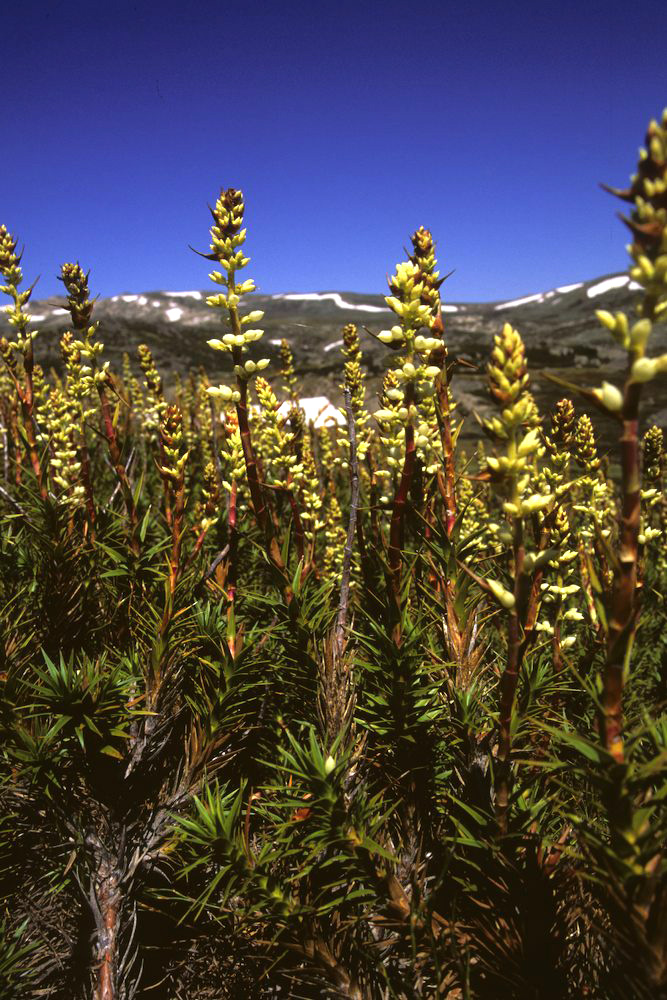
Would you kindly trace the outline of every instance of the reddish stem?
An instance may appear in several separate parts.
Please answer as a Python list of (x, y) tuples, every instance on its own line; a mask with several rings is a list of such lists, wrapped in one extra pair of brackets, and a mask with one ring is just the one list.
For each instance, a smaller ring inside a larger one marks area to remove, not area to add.
[(405, 429), (405, 455), (401, 478), (394, 501), (390, 526), (390, 539), (388, 553), (390, 599), (393, 607), (393, 633), (395, 641), (400, 645), (401, 637), (401, 575), (406, 507), (415, 467), (416, 450), (413, 424), (407, 423)]
[(639, 614), (637, 566), (640, 519), (640, 453), (638, 437), (638, 419), (641, 388), (639, 383), (627, 382), (625, 388), (623, 411), (623, 434), (620, 440), (622, 483), (622, 508), (620, 522), (618, 562), (614, 569), (607, 639), (607, 656), (604, 673), (602, 702), (603, 710), (602, 727), (603, 745), (619, 764), (624, 762), (622, 703), (625, 667), (637, 627)]

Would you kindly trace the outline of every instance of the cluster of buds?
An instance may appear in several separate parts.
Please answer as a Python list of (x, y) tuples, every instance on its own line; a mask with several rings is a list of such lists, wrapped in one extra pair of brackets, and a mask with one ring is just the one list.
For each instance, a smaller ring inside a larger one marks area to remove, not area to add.
[(82, 363), (82, 356), (71, 331), (66, 331), (61, 338), (60, 347), (66, 374), (66, 381), (67, 393), (72, 403), (72, 408), (77, 418), (82, 438), (85, 439), (84, 424), (94, 418), (96, 411), (96, 405), (90, 405), (92, 385), (89, 368)]
[(586, 617), (576, 606), (576, 597), (581, 591), (580, 583), (576, 582), (578, 553), (577, 549), (572, 547), (573, 541), (570, 523), (566, 509), (562, 506), (557, 509), (551, 534), (552, 553), (556, 555), (549, 563), (551, 571), (551, 578), (541, 584), (541, 599), (545, 609), (552, 607), (551, 622), (546, 616), (536, 623), (535, 629), (553, 637), (556, 625), (558, 629), (558, 641), (561, 649), (567, 650), (576, 644), (578, 638), (572, 631), (568, 636), (563, 633), (563, 624), (568, 623), (571, 630), (575, 624), (586, 622)]
[[(435, 473), (442, 465), (442, 449), (435, 402), (435, 398), (429, 394), (422, 402), (415, 428), (415, 442), (420, 459), (425, 472), (430, 475)], [(450, 401), (450, 405), (453, 410), (454, 404)]]
[(574, 405), (570, 399), (564, 398), (558, 401), (551, 417), (551, 434), (546, 438), (549, 451), (552, 457), (564, 453), (569, 454), (573, 444), (576, 418)]
[(559, 496), (569, 488), (568, 479), (574, 441), (576, 416), (574, 406), (570, 399), (564, 398), (558, 401), (551, 415), (551, 426), (549, 432), (543, 431), (543, 439), (549, 459), (549, 464), (545, 465), (544, 470), (545, 479), (555, 494)]
[[(382, 439), (383, 443), (382, 452), (383, 464), (387, 467), (375, 469), (375, 474), (383, 484), (383, 491), (379, 501), (384, 504), (389, 503), (390, 482), (400, 471), (403, 465), (404, 440), (403, 426), (397, 412), (401, 404), (400, 399), (396, 400), (396, 390), (399, 384), (395, 370), (391, 369), (384, 376), (382, 391), (380, 397), (381, 409), (375, 412), (376, 419), (385, 419), (387, 425), (384, 429)], [(387, 419), (384, 414), (391, 414)]]
[(162, 379), (159, 373), (148, 345), (140, 344), (137, 349), (137, 354), (140, 366), (144, 376), (144, 387), (146, 391), (143, 413), (144, 424), (145, 428), (157, 428), (164, 416), (167, 404), (164, 398)]
[[(370, 417), (365, 404), (365, 374), (362, 367), (362, 351), (356, 324), (349, 323), (342, 330), (343, 345), (341, 349), (344, 359), (344, 383), (339, 387), (350, 392), (350, 403), (355, 422), (357, 443), (357, 454), (361, 463), (365, 459), (370, 444), (368, 424)], [(347, 428), (347, 417), (346, 412), (342, 407), (341, 412), (346, 418), (346, 423), (342, 426), (338, 441), (342, 452), (336, 461), (343, 468), (348, 468), (349, 442)]]
[(328, 523), (331, 516), (331, 507), (328, 513), (326, 523), (322, 515), (324, 504), (315, 462), (312, 454), (309, 449), (304, 455), (303, 460), (294, 472), (294, 482), (299, 491), (301, 510), (300, 516), (304, 526), (304, 534), (307, 539), (312, 542), (316, 534)]
[(411, 237), (413, 252), (409, 260), (420, 269), (423, 284), (422, 303), (430, 308), (430, 328), (441, 332), (442, 328), (441, 319), (441, 302), (439, 290), (444, 280), (439, 277), (435, 252), (435, 245), (430, 231), (421, 226)]
[(646, 431), (643, 440), (643, 467), (644, 481), (653, 486), (659, 486), (665, 462), (665, 456), (663, 444), (664, 435), (662, 429), (654, 425)]
[(643, 440), (643, 480), (646, 486), (640, 493), (642, 508), (640, 530), (638, 541), (641, 546), (663, 535), (664, 522), (660, 523), (662, 518), (658, 518), (659, 526), (650, 523), (654, 518), (654, 511), (659, 514), (664, 505), (664, 492), (662, 488), (662, 479), (665, 460), (663, 445), (663, 430), (655, 425), (646, 430)]
[(289, 400), (294, 404), (298, 403), (298, 393), (297, 389), (298, 383), (294, 366), (293, 354), (290, 346), (287, 340), (283, 338), (280, 343), (280, 373), (283, 379), (283, 390), (286, 394)]
[(143, 394), (139, 383), (132, 369), (131, 361), (129, 353), (124, 351), (122, 355), (121, 366), (123, 388), (130, 410), (135, 410), (142, 414), (144, 407)]
[[(645, 352), (654, 322), (664, 319), (667, 314), (667, 108), (663, 113), (661, 124), (653, 120), (649, 125), (645, 142), (647, 147), (641, 150), (637, 173), (631, 179), (631, 186), (624, 190), (606, 189), (632, 205), (631, 217), (622, 219), (631, 231), (633, 241), (627, 248), (634, 265), (630, 269), (630, 276), (645, 292), (638, 307), (639, 319), (632, 324), (625, 313), (599, 310), (596, 314), (600, 322), (628, 352), (631, 362), (630, 381), (640, 383), (649, 381), (659, 374), (667, 372), (667, 354), (657, 357), (648, 357)], [(623, 404), (623, 395), (617, 388), (606, 384), (598, 391), (598, 395), (610, 411), (619, 411)]]
[(73, 439), (73, 432), (76, 425), (76, 418), (80, 419), (75, 400), (57, 386), (49, 394), (46, 405), (40, 415), (45, 435), (49, 438), (52, 455), (50, 460), (51, 482), (59, 491), (56, 498), (59, 503), (71, 509), (82, 505), (85, 497), (85, 490), (80, 480), (81, 474), (81, 465), (77, 446)]
[(342, 571), (343, 557), (346, 540), (346, 532), (340, 505), (334, 491), (332, 489), (324, 532), (326, 545), (324, 553), (323, 566), (327, 578), (331, 577), (339, 581)]
[(220, 486), (214, 461), (208, 461), (204, 468), (203, 481), (201, 492), (201, 498), (197, 505), (195, 519), (195, 533), (208, 531), (210, 527), (214, 525), (218, 519), (219, 514)]
[[(23, 275), (20, 265), (21, 259), (21, 255), (16, 253), (17, 241), (13, 238), (4, 225), (0, 225), (0, 272), (8, 286), (13, 286), (17, 287), (21, 284)], [(2, 290), (5, 294), (9, 294), (9, 289), (5, 286)]]
[(193, 428), (193, 433), (203, 461), (208, 462), (213, 460), (213, 421), (218, 419), (215, 415), (215, 409), (213, 400), (208, 393), (209, 382), (206, 376), (202, 373), (197, 383), (194, 406), (194, 412), (196, 416), (196, 421), (192, 420)]
[(610, 535), (616, 516), (614, 493), (602, 474), (602, 468), (592, 422), (587, 414), (582, 414), (576, 422), (572, 447), (572, 455), (583, 473), (576, 481), (576, 488), (573, 492), (574, 502), (571, 509), (578, 515), (578, 535), (586, 542), (600, 534), (605, 538)]
[(394, 384), (384, 387), (385, 405), (375, 412), (375, 419), (384, 424), (415, 425), (419, 420), (419, 404), (433, 396), (435, 389), (435, 380), (441, 371), (441, 366), (428, 363), (431, 352), (440, 350), (443, 345), (441, 337), (442, 327), (439, 287), (441, 283), (436, 269), (435, 248), (431, 234), (422, 226), (412, 237), (414, 252), (408, 260), (397, 265), (395, 274), (389, 279), (389, 294), (384, 300), (401, 321), (394, 326), (378, 334), (379, 341), (403, 352), (392, 370)]
[(203, 480), (200, 493), (194, 508), (194, 514), (192, 522), (192, 529), (196, 537), (203, 542), (203, 537), (218, 520), (220, 509), (221, 488), (216, 467), (214, 461), (209, 461), (204, 465), (203, 474)]
[(389, 280), (390, 295), (384, 298), (387, 304), (397, 316), (400, 322), (377, 336), (382, 343), (404, 352), (393, 370), (398, 384), (391, 389), (390, 401), (401, 405), (377, 411), (375, 415), (380, 422), (399, 421), (403, 423), (412, 422), (417, 416), (417, 404), (435, 393), (434, 380), (441, 372), (440, 366), (428, 363), (429, 355), (444, 346), (440, 334), (442, 330), (440, 297), (438, 289), (441, 283), (436, 266), (433, 241), (429, 232), (422, 227), (412, 237), (414, 252), (407, 261), (398, 264), (395, 273)]
[[(520, 496), (526, 489), (530, 480), (529, 466), (543, 450), (541, 435), (536, 425), (538, 421), (534, 401), (528, 390), (529, 378), (526, 361), (524, 344), (520, 335), (509, 323), (505, 323), (500, 334), (495, 336), (491, 359), (487, 367), (488, 387), (491, 396), (501, 409), (501, 414), (482, 421), (482, 426), (492, 439), (506, 443), (505, 455), (486, 456), (486, 464), (493, 482), (500, 484), (508, 477), (514, 481)], [(548, 505), (548, 499), (532, 497), (523, 502), (522, 513), (532, 513)], [(520, 512), (512, 510), (513, 515)]]
[(73, 340), (73, 347), (77, 349), (86, 363), (81, 368), (81, 377), (88, 393), (94, 385), (103, 386), (109, 381), (108, 371), (110, 363), (107, 361), (100, 365), (99, 360), (104, 348), (103, 343), (95, 340), (98, 324), (90, 322), (94, 303), (90, 298), (88, 283), (88, 273), (84, 272), (78, 263), (64, 263), (61, 268), (61, 273), (58, 277), (63, 283), (67, 292), (67, 302), (73, 325), (80, 338)]
[(171, 404), (166, 406), (160, 423), (159, 430), (163, 448), (163, 463), (158, 471), (173, 485), (182, 484), (185, 468), (189, 453), (184, 448), (182, 411), (179, 406)]
[(78, 263), (64, 263), (61, 268), (59, 279), (64, 283), (68, 297), (68, 306), (74, 328), (79, 331), (85, 330), (91, 325), (94, 302), (90, 298), (88, 281), (90, 272), (84, 272)]
[[(236, 272), (246, 267), (250, 260), (241, 250), (246, 238), (246, 230), (242, 228), (244, 208), (243, 194), (236, 189), (222, 190), (211, 213), (214, 221), (211, 230), (211, 251), (206, 258), (220, 263), (222, 270), (211, 272), (209, 276), (213, 282), (226, 288), (225, 292), (207, 297), (207, 305), (225, 311), (228, 330), (220, 339), (212, 339), (207, 342), (213, 349), (231, 352), (234, 364), (234, 371), (238, 379), (246, 381), (269, 365), (269, 359), (244, 360), (243, 355), (251, 344), (262, 338), (263, 330), (252, 327), (263, 318), (263, 311), (255, 310), (243, 315), (239, 314), (240, 297), (255, 290), (255, 283), (251, 278), (237, 284)], [(223, 386), (209, 388), (209, 393), (225, 403), (240, 401), (240, 395), (235, 398), (235, 391)]]
[(593, 425), (588, 414), (582, 414), (579, 418), (576, 425), (573, 442), (573, 453), (577, 462), (586, 473), (595, 473), (599, 468), (600, 464)]
[(7, 351), (18, 350), (24, 355), (32, 354), (32, 342), (38, 331), (27, 331), (30, 317), (24, 308), (29, 301), (32, 293), (32, 287), (22, 292), (18, 290), (23, 278), (21, 266), (21, 254), (16, 253), (17, 242), (7, 230), (4, 225), (0, 225), (0, 273), (4, 281), (0, 291), (12, 298), (14, 303), (3, 308), (8, 315), (9, 324), (16, 329), (15, 340), (6, 341), (7, 349), (3, 344), (3, 355), (6, 361)]
[[(481, 420), (483, 428), (490, 438), (504, 446), (504, 452), (482, 456), (492, 486), (502, 497), (505, 520), (499, 524), (492, 522), (487, 526), (489, 534), (503, 546), (508, 546), (512, 552), (511, 570), (515, 585), (519, 575), (531, 576), (545, 565), (552, 556), (549, 550), (534, 552), (517, 540), (523, 537), (523, 521), (527, 518), (541, 519), (554, 503), (555, 497), (539, 470), (538, 459), (543, 456), (545, 450), (534, 400), (528, 389), (529, 379), (524, 344), (518, 332), (507, 322), (495, 337), (490, 362), (487, 367), (488, 388), (491, 396), (500, 409), (500, 415)], [(507, 610), (515, 608), (515, 594), (497, 581), (487, 580), (486, 584), (496, 601)]]
[(287, 488), (288, 479), (294, 480), (302, 471), (302, 467), (293, 451), (294, 435), (285, 430), (285, 426), (278, 413), (279, 403), (269, 383), (263, 377), (257, 377), (255, 385), (259, 407), (256, 418), (257, 422), (256, 438), (262, 458), (265, 483), (280, 488)]
[(224, 436), (220, 454), (223, 470), (222, 486), (230, 495), (244, 481), (245, 468), (242, 444), (236, 412), (229, 410), (224, 413)]

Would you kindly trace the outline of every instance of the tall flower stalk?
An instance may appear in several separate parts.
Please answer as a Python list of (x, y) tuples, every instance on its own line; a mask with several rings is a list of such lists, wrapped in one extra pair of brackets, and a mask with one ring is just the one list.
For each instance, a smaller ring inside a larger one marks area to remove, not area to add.
[[(427, 363), (430, 353), (441, 348), (441, 337), (423, 335), (420, 331), (437, 329), (439, 320), (439, 301), (434, 258), (427, 256), (428, 268), (422, 271), (422, 259), (416, 252), (408, 261), (398, 264), (395, 273), (389, 280), (390, 295), (384, 299), (399, 319), (399, 323), (378, 335), (378, 340), (402, 353), (391, 372), (395, 384), (385, 389), (385, 396), (393, 407), (378, 410), (374, 416), (382, 424), (402, 423), (404, 431), (404, 453), (400, 478), (392, 506), (387, 554), (388, 570), (388, 583), (393, 635), (396, 642), (401, 642), (402, 580), (403, 549), (407, 504), (414, 476), (417, 452), (416, 431), (418, 424), (420, 402), (435, 391), (434, 381), (441, 373), (441, 367)], [(426, 231), (421, 229), (413, 237), (413, 245), (421, 248)]]
[[(244, 199), (241, 191), (231, 188), (221, 192), (211, 213), (213, 218), (210, 252), (205, 258), (220, 263), (222, 270), (211, 272), (210, 277), (213, 282), (224, 287), (226, 291), (207, 297), (207, 305), (224, 311), (227, 330), (224, 336), (207, 341), (213, 349), (231, 353), (236, 377), (236, 389), (225, 386), (209, 387), (207, 392), (223, 402), (235, 404), (253, 510), (258, 525), (265, 539), (269, 558), (278, 575), (284, 580), (286, 569), (267, 505), (266, 493), (261, 480), (250, 428), (248, 412), (248, 384), (250, 379), (268, 366), (268, 359), (252, 360), (243, 358), (249, 346), (262, 338), (263, 331), (252, 326), (263, 318), (263, 311), (253, 310), (245, 314), (239, 313), (240, 299), (256, 289), (252, 278), (237, 283), (237, 272), (246, 267), (250, 260), (241, 249), (246, 239), (246, 229), (242, 228), (244, 211)], [(291, 589), (285, 581), (285, 592), (291, 598)]]
[[(33, 340), (38, 332), (29, 330), (30, 316), (25, 307), (30, 299), (33, 288), (20, 292), (19, 288), (23, 279), (21, 264), (22, 254), (16, 254), (16, 242), (4, 225), (0, 225), (0, 271), (5, 283), (0, 290), (12, 299), (12, 304), (5, 309), (9, 314), (9, 321), (16, 332), (16, 340), (8, 341), (3, 337), (0, 341), (0, 350), (16, 389), (21, 409), (27, 452), (42, 498), (46, 499), (48, 492), (42, 469), (38, 450), (34, 414), (34, 388), (33, 383), (34, 363)], [(13, 351), (19, 351), (23, 361), (23, 380), (19, 377)]]
[(63, 283), (67, 292), (67, 301), (73, 326), (78, 336), (71, 344), (87, 362), (87, 369), (83, 383), (84, 390), (96, 389), (100, 403), (103, 430), (110, 456), (118, 481), (128, 515), (131, 550), (136, 557), (140, 551), (138, 516), (132, 489), (123, 460), (108, 392), (113, 386), (108, 362), (98, 363), (104, 345), (95, 339), (99, 325), (92, 322), (94, 303), (90, 298), (88, 276), (77, 263), (64, 263), (61, 269), (60, 279)]
[(604, 746), (619, 765), (625, 760), (622, 712), (623, 689), (630, 667), (630, 659), (640, 613), (640, 588), (638, 582), (638, 558), (641, 510), (641, 487), (639, 417), (642, 386), (667, 369), (667, 355), (649, 357), (646, 352), (653, 325), (667, 316), (667, 109), (660, 123), (652, 121), (646, 134), (646, 148), (641, 150), (637, 172), (627, 190), (607, 189), (634, 207), (631, 216), (623, 219), (634, 237), (628, 250), (633, 262), (629, 276), (643, 288), (643, 296), (637, 308), (638, 318), (633, 324), (624, 312), (613, 314), (598, 310), (598, 319), (628, 352), (628, 370), (622, 391), (612, 386), (603, 386), (599, 393), (600, 400), (609, 412), (619, 417), (622, 423), (620, 450), (622, 502), (619, 530), (618, 559), (615, 565), (608, 621), (606, 665), (604, 669), (602, 735)]

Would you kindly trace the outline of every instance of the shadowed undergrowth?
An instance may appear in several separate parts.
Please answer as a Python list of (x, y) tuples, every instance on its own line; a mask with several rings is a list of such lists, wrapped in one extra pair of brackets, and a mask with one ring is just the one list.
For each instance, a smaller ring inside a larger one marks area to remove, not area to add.
[[(442, 321), (443, 282), (431, 233), (420, 227), (389, 281), (390, 329), (342, 329), (342, 423), (307, 421), (290, 348), (283, 343), (280, 375), (265, 379), (268, 362), (257, 354), (263, 313), (252, 309), (242, 192), (224, 189), (211, 210), (211, 308), (220, 314), (220, 337), (207, 342), (228, 364), (229, 382), (212, 386), (203, 370), (178, 381), (168, 398), (151, 352), (144, 345), (115, 372), (106, 360), (87, 273), (76, 263), (61, 267), (72, 327), (61, 339), (62, 373), (41, 371), (16, 240), (0, 226), (0, 265), (14, 339), (2, 339), (0, 386), (0, 724), (3, 736), (0, 827), (0, 993), (9, 998), (287, 997), (414, 998), (651, 998), (667, 996), (665, 845), (667, 777), (664, 449), (662, 430), (641, 424), (642, 393), (667, 370), (667, 357), (650, 354), (651, 332), (667, 312), (667, 114), (652, 124), (630, 189), (612, 192), (630, 204), (631, 278), (640, 286), (634, 315), (599, 311), (597, 317), (628, 357), (617, 383), (583, 388), (560, 379), (552, 410), (541, 413), (533, 396), (523, 337), (508, 323), (496, 332), (483, 373), (492, 409), (464, 431), (456, 406), (456, 379), (465, 369)], [(375, 414), (368, 412), (362, 332), (393, 350)], [(595, 433), (602, 420), (613, 449), (602, 448)]]

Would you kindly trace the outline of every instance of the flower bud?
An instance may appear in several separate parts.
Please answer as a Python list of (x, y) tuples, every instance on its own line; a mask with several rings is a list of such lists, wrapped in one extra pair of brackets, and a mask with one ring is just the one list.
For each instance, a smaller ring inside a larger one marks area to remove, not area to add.
[(603, 382), (601, 388), (593, 391), (597, 397), (610, 412), (618, 412), (622, 409), (623, 403), (623, 394), (617, 387), (607, 382)]
[(211, 386), (206, 389), (207, 393), (214, 398), (220, 399), (224, 402), (228, 402), (232, 399), (233, 391), (227, 386), (219, 386), (215, 387)]
[(261, 321), (264, 316), (264, 312), (260, 310), (254, 310), (242, 317), (241, 321), (243, 325), (250, 323), (255, 323)]
[(521, 512), (524, 514), (534, 513), (542, 510), (549, 506), (553, 499), (552, 495), (541, 495), (535, 494), (521, 502)]
[(649, 381), (655, 376), (657, 369), (655, 360), (645, 357), (637, 359), (632, 366), (631, 373), (631, 381), (640, 383)]
[(540, 446), (540, 436), (537, 429), (531, 429), (525, 436), (518, 446), (518, 455), (523, 457), (530, 454)]
[(505, 609), (510, 610), (515, 606), (515, 596), (505, 588), (498, 581), (488, 580), (486, 582), (492, 594), (496, 599)]
[(643, 351), (652, 330), (652, 323), (650, 319), (644, 318), (634, 323), (630, 332), (630, 343), (635, 350)]
[(615, 331), (616, 327), (616, 320), (613, 314), (605, 310), (596, 310), (595, 315), (601, 324), (611, 331)]

